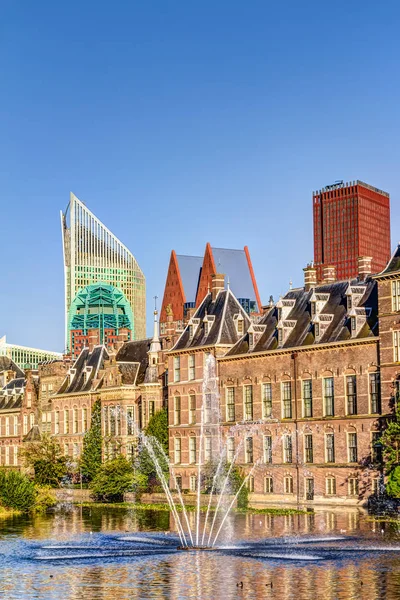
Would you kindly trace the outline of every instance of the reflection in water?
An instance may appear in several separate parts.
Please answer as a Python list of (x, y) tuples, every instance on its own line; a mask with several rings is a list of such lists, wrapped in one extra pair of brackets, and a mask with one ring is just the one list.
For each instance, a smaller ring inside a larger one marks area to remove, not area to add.
[[(182, 552), (176, 550), (177, 539), (169, 513), (120, 509), (76, 508), (70, 513), (27, 518), (21, 517), (0, 521), (0, 597), (8, 600), (25, 599), (80, 600), (111, 600), (156, 598), (163, 599), (265, 598), (307, 600), (314, 597), (329, 600), (369, 600), (380, 599), (397, 600), (400, 596), (400, 538), (397, 524), (388, 524), (384, 532), (359, 511), (332, 510), (279, 517), (261, 514), (231, 515), (228, 529), (235, 536), (223, 539), (227, 547), (213, 552)], [(236, 587), (240, 581), (244, 587)]]

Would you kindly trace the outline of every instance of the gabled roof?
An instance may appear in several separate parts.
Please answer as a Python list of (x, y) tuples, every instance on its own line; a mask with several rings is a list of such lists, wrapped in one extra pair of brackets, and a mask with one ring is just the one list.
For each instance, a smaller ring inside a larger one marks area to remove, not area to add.
[(95, 346), (91, 352), (86, 348), (83, 349), (71, 368), (71, 373), (66, 376), (57, 394), (64, 394), (89, 391), (92, 389), (93, 381), (95, 380), (99, 370), (103, 369), (105, 360), (109, 358), (106, 348), (103, 346)]
[(17, 377), (24, 377), (24, 373), (18, 365), (10, 358), (6, 356), (0, 356), (0, 372), (7, 371), (13, 371), (16, 373)]
[(400, 243), (399, 243), (384, 270), (374, 276), (374, 278), (384, 277), (384, 276), (388, 275), (388, 276), (400, 271)]
[[(357, 306), (371, 309), (366, 317), (366, 321), (355, 339), (378, 336), (377, 317), (377, 283), (371, 279), (366, 282), (361, 282), (356, 279), (349, 281), (341, 281), (319, 286), (307, 291), (303, 288), (288, 291), (282, 300), (295, 300), (294, 306), (286, 319), (295, 325), (288, 331), (288, 335), (281, 347), (282, 349), (303, 346), (319, 345), (334, 342), (339, 342), (351, 339), (351, 325), (347, 307), (346, 291), (349, 284), (364, 288), (365, 292)], [(252, 349), (249, 348), (249, 336), (247, 332), (227, 354), (227, 356), (278, 349), (278, 309), (275, 305), (261, 319), (258, 324), (266, 326), (264, 331)], [(312, 318), (310, 301), (313, 294), (329, 294), (329, 298), (319, 315), (328, 315), (332, 317), (326, 329), (316, 342)]]
[[(243, 318), (245, 331), (251, 322), (247, 314), (237, 300), (230, 289), (219, 292), (214, 301), (211, 292), (206, 296), (176, 343), (172, 350), (179, 350), (204, 346), (219, 345), (231, 345), (237, 342), (238, 336), (234, 320), (235, 315), (239, 315)], [(194, 321), (199, 319), (199, 323), (196, 327), (193, 337), (190, 337), (190, 324)], [(209, 330), (207, 336), (205, 332), (205, 322), (208, 316), (212, 318), (209, 321)]]
[(23, 378), (16, 378), (7, 383), (0, 391), (0, 410), (11, 410), (21, 408), (23, 399), (26, 380), (22, 377)]
[[(127, 373), (127, 367), (125, 366), (128, 362), (131, 366), (129, 368), (133, 376), (133, 367), (136, 371), (135, 378), (131, 383), (138, 385), (142, 384), (145, 379), (146, 370), (148, 366), (148, 352), (150, 348), (151, 338), (128, 342), (124, 344), (118, 352), (116, 358), (117, 362), (120, 363), (120, 367)], [(128, 381), (123, 381), (123, 383), (128, 383)]]

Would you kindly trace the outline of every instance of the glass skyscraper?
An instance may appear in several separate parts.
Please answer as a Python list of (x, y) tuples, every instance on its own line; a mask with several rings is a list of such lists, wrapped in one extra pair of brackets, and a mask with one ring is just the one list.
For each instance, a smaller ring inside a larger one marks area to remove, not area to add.
[(125, 245), (120, 242), (72, 192), (69, 204), (64, 214), (61, 210), (61, 219), (64, 260), (65, 294), (65, 317), (66, 329), (65, 333), (66, 347), (69, 348), (68, 321), (68, 315), (70, 307), (78, 292), (87, 286), (100, 282), (113, 286), (122, 291), (127, 299), (132, 309), (133, 319), (132, 339), (143, 339), (146, 335), (145, 278), (135, 258)]

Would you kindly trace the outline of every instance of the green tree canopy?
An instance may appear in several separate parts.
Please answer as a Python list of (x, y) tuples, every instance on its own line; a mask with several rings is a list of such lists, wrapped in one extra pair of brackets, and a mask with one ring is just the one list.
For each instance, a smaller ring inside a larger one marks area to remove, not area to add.
[(20, 455), (23, 460), (26, 467), (34, 468), (34, 480), (39, 485), (43, 485), (58, 486), (61, 480), (67, 474), (67, 459), (63, 454), (60, 446), (58, 442), (48, 434), (42, 434), (41, 440), (39, 441), (25, 443), (20, 451)]
[[(168, 460), (165, 459), (165, 455), (168, 459), (168, 418), (166, 409), (162, 409), (154, 414), (151, 418), (145, 432), (146, 435), (152, 445), (157, 460), (164, 474), (168, 476), (169, 469)], [(135, 463), (135, 467), (139, 473), (146, 476), (148, 484), (148, 489), (153, 489), (162, 485), (159, 480), (154, 462), (145, 445), (141, 443), (138, 448), (139, 452)]]
[(146, 484), (146, 477), (139, 473), (135, 473), (131, 464), (124, 456), (120, 455), (114, 459), (102, 464), (90, 485), (93, 495), (96, 500), (106, 502), (121, 502), (125, 493), (140, 491)]
[(35, 485), (27, 476), (17, 471), (10, 471), (0, 470), (0, 503), (3, 507), (24, 511), (28, 511), (34, 507), (36, 495)]
[(80, 462), (81, 473), (90, 481), (94, 479), (100, 468), (102, 463), (102, 444), (101, 421), (101, 404), (100, 400), (96, 400), (92, 408), (91, 423), (91, 427), (85, 434), (83, 440), (83, 450)]

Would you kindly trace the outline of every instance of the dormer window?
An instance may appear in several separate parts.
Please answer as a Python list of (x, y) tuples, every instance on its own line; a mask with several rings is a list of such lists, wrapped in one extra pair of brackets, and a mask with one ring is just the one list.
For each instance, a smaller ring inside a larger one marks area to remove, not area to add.
[(208, 336), (209, 330), (209, 325), (208, 321), (205, 321), (204, 324), (204, 335), (207, 336)]
[(352, 297), (350, 294), (347, 298), (347, 308), (349, 312), (352, 308)]
[(237, 322), (237, 331), (239, 335), (243, 335), (244, 329), (244, 322), (242, 318), (239, 318)]
[(279, 328), (281, 329), (278, 329), (278, 342), (280, 346), (283, 342), (283, 329)]
[(282, 318), (282, 308), (278, 308), (278, 320), (279, 322)]
[(193, 339), (194, 331), (193, 325), (189, 325), (189, 338), (190, 340)]
[(312, 301), (314, 302), (311, 302), (311, 315), (313, 318), (316, 314), (316, 302)]
[(254, 345), (254, 335), (253, 333), (249, 333), (249, 347), (252, 349)]
[(356, 317), (351, 317), (351, 327), (352, 331), (355, 331), (356, 329)]
[(320, 334), (320, 327), (319, 323), (316, 323), (315, 326), (315, 338), (319, 338)]

